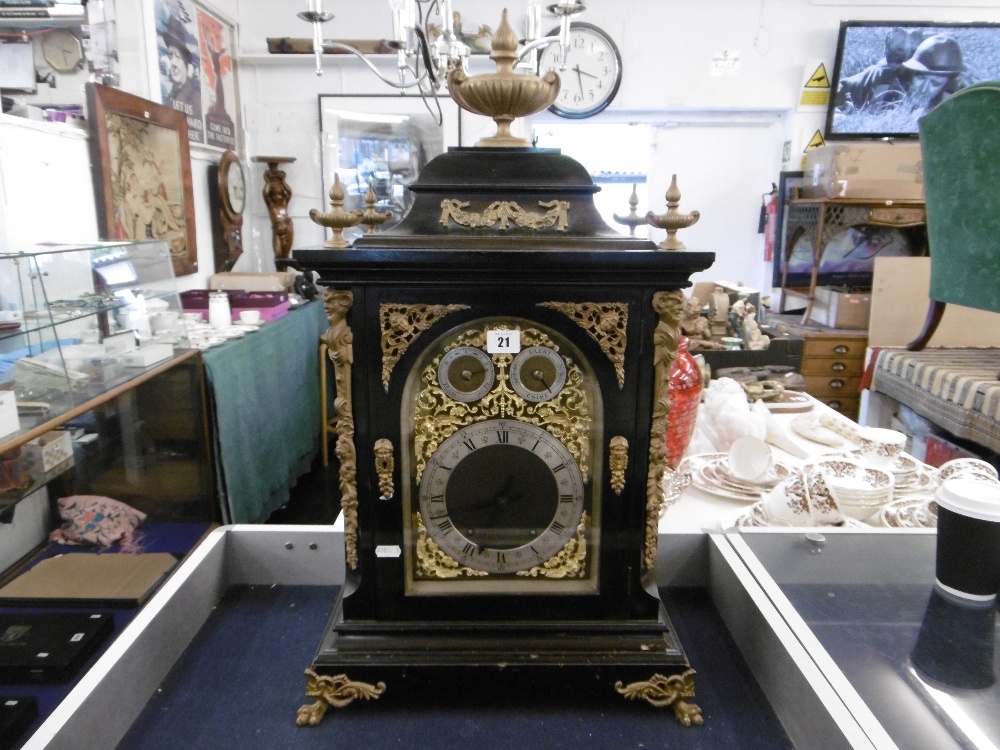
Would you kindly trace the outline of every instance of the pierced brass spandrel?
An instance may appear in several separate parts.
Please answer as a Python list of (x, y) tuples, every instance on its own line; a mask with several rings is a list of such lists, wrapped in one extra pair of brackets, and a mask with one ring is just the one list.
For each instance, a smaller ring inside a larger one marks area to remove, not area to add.
[(594, 339), (614, 366), (620, 391), (624, 387), (625, 375), (624, 363), (627, 340), (628, 303), (590, 303), (542, 302), (539, 306), (556, 310), (563, 313), (584, 330)]
[(647, 481), (646, 526), (643, 563), (647, 570), (655, 567), (657, 548), (658, 525), (665, 499), (663, 480), (667, 467), (666, 433), (669, 408), (669, 374), (671, 366), (677, 356), (679, 336), (679, 321), (684, 297), (680, 290), (655, 292), (651, 305), (660, 318), (653, 335), (654, 353), (653, 396)]
[(351, 370), (353, 362), (353, 333), (347, 322), (347, 316), (353, 304), (353, 293), (345, 290), (325, 289), (324, 294), (324, 304), (330, 326), (322, 338), (328, 347), (328, 356), (333, 364), (336, 389), (334, 402), (335, 416), (332, 421), (333, 429), (337, 436), (335, 454), (340, 463), (339, 478), (341, 493), (341, 507), (344, 514), (344, 531), (346, 564), (352, 569), (356, 569), (358, 562), (357, 540), (358, 536), (357, 509), (358, 505), (356, 456), (351, 381)]
[(485, 577), (488, 573), (463, 566), (442, 550), (427, 533), (422, 517), (419, 513), (413, 513), (413, 525), (417, 532), (416, 539), (416, 545), (417, 573), (419, 577), (443, 579), (453, 579), (463, 577)]
[(376, 700), (385, 692), (386, 684), (381, 681), (374, 685), (350, 680), (346, 674), (331, 676), (321, 676), (311, 669), (307, 669), (305, 673), (307, 678), (306, 696), (319, 698), (315, 703), (303, 705), (297, 712), (296, 725), (301, 726), (318, 726), (329, 707), (342, 708), (357, 699)]
[[(484, 330), (471, 329), (452, 339), (447, 350), (436, 357), (421, 372), (421, 387), (415, 399), (414, 420), (414, 471), (418, 485), (427, 462), (441, 443), (457, 430), (485, 419), (509, 418), (541, 426), (563, 443), (577, 462), (585, 483), (589, 480), (591, 461), (589, 437), (593, 418), (590, 409), (583, 373), (575, 362), (566, 357), (567, 379), (561, 391), (550, 400), (532, 404), (520, 396), (510, 384), (509, 368), (513, 357), (507, 354), (493, 355), (496, 372), (495, 385), (481, 400), (469, 403), (458, 402), (448, 397), (438, 382), (437, 371), (441, 359), (449, 350), (458, 346), (474, 346), (485, 349), (486, 335)], [(530, 328), (521, 331), (522, 346), (546, 346), (558, 352), (558, 345), (538, 329)]]
[(549, 209), (544, 213), (533, 212), (522, 208), (518, 203), (511, 201), (495, 201), (490, 203), (483, 212), (467, 212), (470, 202), (457, 199), (444, 199), (441, 203), (441, 211), (440, 223), (446, 227), (452, 221), (460, 226), (472, 228), (492, 227), (498, 223), (501, 230), (508, 230), (511, 224), (536, 231), (555, 227), (557, 231), (566, 231), (568, 227), (568, 213), (571, 206), (570, 202), (557, 200), (537, 202), (539, 207)]
[(625, 474), (628, 464), (628, 440), (622, 436), (613, 436), (609, 445), (609, 466), (611, 475), (610, 482), (612, 489), (616, 496), (620, 496), (625, 486)]
[(414, 305), (382, 304), (379, 311), (381, 331), (382, 361), (382, 383), (387, 394), (392, 370), (411, 344), (426, 330), (446, 315), (460, 310), (469, 309), (467, 305), (454, 304), (450, 305), (434, 305), (418, 304)]
[(390, 440), (383, 438), (376, 440), (374, 445), (375, 463), (379, 484), (380, 500), (387, 501), (393, 497), (394, 491), (393, 477), (394, 465), (394, 449)]
[(679, 721), (685, 726), (702, 726), (704, 722), (700, 707), (686, 699), (693, 698), (695, 693), (694, 682), (695, 671), (689, 669), (683, 673), (669, 677), (656, 673), (647, 681), (639, 681), (625, 685), (620, 680), (615, 683), (615, 690), (628, 699), (642, 699), (656, 707), (672, 706)]

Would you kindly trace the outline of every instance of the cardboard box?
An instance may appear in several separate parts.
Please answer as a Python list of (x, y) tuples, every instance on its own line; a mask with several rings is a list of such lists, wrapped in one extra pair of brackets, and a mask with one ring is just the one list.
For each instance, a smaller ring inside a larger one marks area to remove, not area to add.
[(208, 288), (212, 290), (238, 290), (254, 292), (285, 292), (293, 287), (296, 274), (292, 272), (262, 272), (258, 273), (244, 272), (224, 272), (212, 275), (209, 280)]
[(841, 329), (867, 329), (869, 325), (871, 302), (871, 292), (858, 293), (831, 287), (816, 287), (815, 297), (809, 320), (818, 324)]
[(922, 157), (919, 143), (900, 143), (867, 142), (829, 145), (809, 151), (805, 156), (804, 177), (801, 189), (803, 197), (879, 200), (924, 200), (924, 187)]
[[(229, 290), (228, 293), (233, 320), (238, 322), (240, 311), (251, 309), (260, 311), (262, 321), (272, 321), (280, 318), (287, 314), (290, 309), (288, 294), (283, 292), (248, 292), (240, 290)], [(209, 290), (189, 290), (181, 293), (182, 304), (185, 311), (199, 312), (208, 320)]]
[(143, 368), (148, 367), (158, 362), (168, 359), (173, 356), (174, 350), (172, 344), (160, 343), (147, 343), (132, 351), (127, 353), (122, 356), (122, 364), (126, 367), (139, 367)]
[(26, 443), (24, 447), (25, 453), (41, 468), (42, 472), (46, 472), (65, 461), (73, 457), (72, 441), (70, 432), (63, 430), (54, 430)]
[(0, 438), (20, 430), (20, 425), (17, 407), (16, 397), (14, 391), (8, 390), (0, 390)]

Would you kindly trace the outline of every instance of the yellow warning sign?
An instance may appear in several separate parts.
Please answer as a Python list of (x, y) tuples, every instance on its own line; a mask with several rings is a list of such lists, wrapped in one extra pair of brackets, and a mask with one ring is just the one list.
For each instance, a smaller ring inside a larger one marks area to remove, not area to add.
[(808, 143), (803, 152), (808, 152), (827, 145), (826, 144), (821, 132), (817, 130)]
[(805, 88), (822, 88), (829, 89), (831, 85), (824, 63), (820, 63), (816, 70), (805, 84)]

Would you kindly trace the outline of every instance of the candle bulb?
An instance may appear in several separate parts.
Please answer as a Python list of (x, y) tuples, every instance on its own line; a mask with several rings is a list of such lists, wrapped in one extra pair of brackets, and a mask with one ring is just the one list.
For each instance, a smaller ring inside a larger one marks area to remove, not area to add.
[(392, 10), (393, 34), (393, 39), (398, 42), (404, 41), (405, 37), (404, 9), (400, 7), (394, 7)]
[(445, 33), (448, 34), (452, 33), (454, 29), (453, 18), (452, 4), (451, 0), (445, 0), (443, 7), (443, 28)]

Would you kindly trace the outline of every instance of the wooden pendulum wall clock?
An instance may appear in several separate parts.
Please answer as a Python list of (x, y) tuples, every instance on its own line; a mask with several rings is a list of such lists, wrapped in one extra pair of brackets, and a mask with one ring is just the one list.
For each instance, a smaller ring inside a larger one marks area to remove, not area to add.
[[(429, 162), (413, 185), (414, 207), (393, 229), (360, 237), (351, 248), (294, 250), (291, 265), (318, 273), (331, 326), (326, 335), (336, 383), (336, 445), (345, 528), (346, 582), (307, 674), (307, 694), (317, 701), (300, 708), (298, 724), (317, 724), (329, 707), (390, 694), (394, 682), (459, 675), (464, 680), (584, 676), (606, 686), (608, 692), (672, 707), (685, 725), (703, 721), (693, 698), (695, 678), (654, 586), (658, 513), (663, 503), (668, 370), (676, 354), (682, 293), (691, 273), (710, 267), (714, 253), (656, 251), (654, 243), (620, 235), (604, 223), (593, 203), (596, 188), (583, 166), (556, 150), (512, 145), (510, 133), (498, 133), (503, 149), (488, 138), (471, 148), (454, 148)], [(495, 85), (489, 76), (451, 74), (451, 95), (468, 109), (468, 86)], [(558, 93), (558, 77), (533, 78), (540, 110)], [(517, 44), (505, 21), (494, 38), (494, 55)]]
[(239, 157), (235, 152), (227, 150), (222, 154), (218, 165), (211, 165), (208, 170), (210, 203), (213, 233), (213, 250), (216, 272), (230, 271), (243, 251), (242, 235), (243, 215), (246, 204), (246, 175)]

